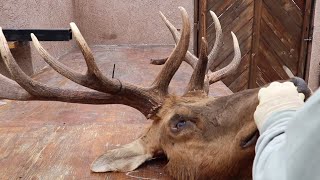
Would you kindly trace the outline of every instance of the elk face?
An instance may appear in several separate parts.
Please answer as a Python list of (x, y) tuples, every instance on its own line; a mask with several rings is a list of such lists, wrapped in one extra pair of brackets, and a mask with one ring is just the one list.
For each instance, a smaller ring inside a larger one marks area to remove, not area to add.
[[(44, 49), (38, 41), (35, 35), (31, 35), (34, 45), (46, 62), (57, 72), (76, 83), (93, 90), (85, 90), (63, 89), (48, 86), (37, 81), (28, 76), (21, 70), (11, 53), (4, 35), (0, 26), (0, 53), (6, 67), (10, 73), (12, 80), (0, 75), (0, 98), (27, 101), (37, 100), (46, 101), (58, 101), (74, 103), (97, 104), (123, 104), (137, 109), (147, 117), (153, 120), (151, 127), (137, 140), (120, 148), (108, 151), (97, 159), (91, 166), (92, 171), (96, 172), (119, 171), (132, 171), (148, 160), (160, 153), (166, 154), (169, 160), (167, 168), (172, 176), (179, 179), (195, 179), (199, 178), (224, 179), (246, 178), (251, 177), (251, 169), (257, 130), (253, 120), (253, 114), (258, 102), (257, 97), (258, 90), (247, 90), (228, 96), (216, 98), (207, 96), (209, 85), (218, 81), (234, 71), (239, 65), (241, 58), (239, 45), (236, 37), (232, 32), (235, 54), (233, 60), (229, 65), (215, 72), (211, 72), (210, 68), (221, 46), (222, 32), (218, 18), (211, 12), (216, 30), (216, 41), (212, 50), (208, 55), (206, 39), (202, 38), (199, 60), (188, 51), (190, 35), (190, 24), (187, 13), (184, 8), (180, 7), (183, 21), (183, 27), (181, 33), (161, 14), (163, 19), (170, 30), (177, 44), (153, 83), (148, 87), (141, 87), (104, 76), (95, 62), (92, 52), (75, 24), (71, 23), (72, 32), (84, 56), (87, 66), (87, 72), (83, 74), (77, 72), (59, 62)], [(185, 94), (181, 97), (172, 96), (168, 92), (168, 87), (172, 78), (184, 59), (195, 69), (192, 75)]]
[[(255, 143), (258, 137), (257, 129), (254, 123), (253, 114), (258, 102), (257, 97), (258, 89), (244, 91), (228, 96), (216, 98), (204, 96), (180, 97), (173, 96), (166, 99), (156, 115), (152, 117), (153, 123), (144, 135), (136, 141), (119, 149), (111, 150), (97, 159), (93, 164), (92, 168), (94, 172), (117, 171), (132, 171), (145, 161), (160, 153), (164, 153), (168, 159), (168, 163), (166, 167), (170, 175), (178, 179), (191, 179), (214, 178), (219, 179), (250, 178), (254, 153)], [(245, 99), (248, 103), (242, 103)]]
[[(167, 167), (170, 174), (179, 179), (213, 178), (218, 179), (251, 178), (251, 170), (254, 154), (255, 143), (258, 137), (258, 132), (253, 120), (253, 113), (258, 103), (257, 96), (257, 90), (248, 90), (240, 93), (218, 98), (194, 97), (171, 98), (166, 101), (163, 108), (157, 113), (161, 118), (162, 123), (160, 129), (160, 144), (169, 161)], [(249, 103), (243, 103), (244, 100)]]

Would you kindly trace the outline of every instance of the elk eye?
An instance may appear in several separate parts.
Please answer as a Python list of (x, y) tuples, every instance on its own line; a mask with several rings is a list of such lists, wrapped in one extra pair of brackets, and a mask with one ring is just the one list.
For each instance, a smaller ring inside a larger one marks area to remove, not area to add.
[(186, 129), (193, 127), (193, 123), (194, 124), (190, 119), (190, 118), (180, 115), (177, 114), (173, 116), (170, 120), (169, 125), (171, 132), (176, 133), (177, 133)]
[(176, 124), (176, 128), (179, 129), (183, 128), (186, 124), (186, 121), (182, 121), (184, 120), (180, 121)]

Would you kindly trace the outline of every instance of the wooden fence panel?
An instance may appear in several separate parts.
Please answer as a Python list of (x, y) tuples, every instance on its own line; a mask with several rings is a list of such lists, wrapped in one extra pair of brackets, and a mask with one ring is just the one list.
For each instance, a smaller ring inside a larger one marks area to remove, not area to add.
[[(304, 40), (309, 30), (309, 18), (306, 16), (310, 16), (311, 0), (211, 0), (199, 0), (199, 12), (206, 12), (206, 22), (204, 23), (210, 50), (212, 48), (215, 40), (215, 32), (214, 25), (209, 12), (211, 10), (215, 12), (219, 18), (223, 31), (223, 40), (224, 44), (219, 53), (218, 57), (211, 68), (213, 70), (217, 70), (227, 65), (233, 59), (233, 47), (232, 38), (230, 32), (233, 31), (237, 36), (239, 41), (242, 54), (242, 61), (240, 67), (234, 75), (223, 80), (226, 85), (234, 92), (249, 88), (260, 86), (275, 80), (285, 79), (289, 78), (283, 69), (283, 66), (287, 66), (294, 74), (303, 77), (305, 66), (307, 47)], [(202, 37), (198, 36), (198, 41)]]

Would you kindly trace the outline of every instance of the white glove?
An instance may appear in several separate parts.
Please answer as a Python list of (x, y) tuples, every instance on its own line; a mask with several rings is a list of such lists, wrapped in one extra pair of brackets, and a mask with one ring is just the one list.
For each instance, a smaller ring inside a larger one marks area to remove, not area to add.
[(304, 94), (300, 93), (298, 93), (297, 89), (292, 82), (287, 82), (281, 83), (277, 82), (273, 82), (266, 88), (261, 88), (258, 93), (259, 105), (258, 105), (254, 114), (254, 119), (259, 131), (260, 131), (263, 126), (263, 125), (268, 118), (269, 118), (272, 113), (281, 111), (286, 110), (296, 110), (301, 107), (304, 103), (304, 98), (305, 98)]

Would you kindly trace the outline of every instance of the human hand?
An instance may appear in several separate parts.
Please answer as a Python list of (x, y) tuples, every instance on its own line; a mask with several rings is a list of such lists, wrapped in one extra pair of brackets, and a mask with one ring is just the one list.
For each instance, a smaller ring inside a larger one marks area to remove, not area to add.
[(258, 95), (259, 103), (254, 114), (254, 119), (259, 131), (260, 131), (262, 127), (265, 122), (270, 116), (272, 113), (281, 111), (286, 110), (296, 110), (301, 107), (304, 103), (304, 98), (305, 98), (304, 94), (300, 93), (298, 93), (297, 88), (292, 82), (286, 82), (282, 83), (276, 82), (272, 82), (268, 87), (260, 89)]

